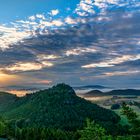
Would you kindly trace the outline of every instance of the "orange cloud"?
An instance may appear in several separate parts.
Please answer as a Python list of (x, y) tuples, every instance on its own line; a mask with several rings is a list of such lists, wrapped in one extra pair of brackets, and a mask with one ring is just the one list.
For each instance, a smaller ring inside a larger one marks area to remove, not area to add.
[(42, 80), (37, 83), (44, 84), (49, 84), (53, 82), (50, 80)]
[(22, 78), (16, 75), (8, 74), (1, 72), (0, 73), (0, 84), (1, 86), (5, 86), (15, 83), (21, 79)]

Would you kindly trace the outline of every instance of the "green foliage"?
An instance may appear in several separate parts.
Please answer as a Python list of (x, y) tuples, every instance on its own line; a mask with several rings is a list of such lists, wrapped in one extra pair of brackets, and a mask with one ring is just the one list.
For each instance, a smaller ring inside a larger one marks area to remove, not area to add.
[(5, 137), (6, 133), (6, 126), (4, 122), (0, 121), (0, 136)]
[(77, 96), (76, 95), (74, 91), (70, 86), (63, 84), (59, 84), (49, 89), (40, 91), (33, 94), (27, 95), (26, 96), (21, 98), (17, 98), (10, 106), (11, 106), (9, 110), (2, 114), (6, 118), (10, 120), (13, 125), (16, 124), (19, 128), (26, 127), (43, 127), (54, 128), (69, 131), (74, 131), (82, 128), (85, 122), (86, 118), (89, 118), (100, 124), (101, 126), (106, 128), (109, 133), (114, 133), (112, 129), (115, 129), (114, 124), (118, 123), (120, 119), (121, 118), (112, 111), (102, 108), (97, 105), (83, 99)]
[(12, 109), (12, 104), (14, 104), (14, 102), (15, 102), (17, 98), (16, 95), (14, 95), (4, 92), (0, 92), (0, 113), (3, 114), (5, 112), (10, 111), (8, 110)]
[(102, 140), (102, 137), (105, 136), (105, 129), (103, 128), (99, 125), (93, 122), (89, 122), (91, 121), (88, 119), (87, 120), (87, 125), (84, 129), (79, 131), (79, 132), (81, 136), (82, 137), (78, 140)]
[(70, 132), (59, 130), (61, 129), (45, 128), (41, 128), (35, 127), (33, 128), (21, 128), (23, 129), (18, 128), (14, 130), (12, 131), (14, 131), (13, 135), (9, 136), (12, 138), (19, 140), (75, 140), (79, 139), (79, 137), (78, 133), (74, 132)]
[(130, 132), (132, 134), (140, 134), (140, 120), (138, 119), (138, 115), (137, 115), (135, 111), (134, 113), (134, 110), (127, 105), (128, 104), (123, 103), (122, 108), (123, 108), (122, 113), (124, 116), (125, 114), (128, 120), (131, 125)]
[(115, 136), (117, 137), (111, 136), (106, 136), (102, 137), (102, 140), (139, 140), (140, 138), (140, 137), (135, 136), (131, 136), (127, 135), (129, 136)]
[(112, 110), (119, 109), (120, 107), (120, 105), (118, 104), (113, 104), (111, 107)]

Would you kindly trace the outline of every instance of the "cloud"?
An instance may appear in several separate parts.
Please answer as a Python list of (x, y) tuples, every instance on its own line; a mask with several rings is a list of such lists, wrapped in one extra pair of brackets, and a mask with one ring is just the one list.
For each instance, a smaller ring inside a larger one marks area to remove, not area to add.
[(66, 17), (65, 19), (65, 23), (70, 24), (77, 24), (77, 21), (70, 17)]
[(89, 14), (95, 14), (95, 10), (93, 9), (94, 7), (93, 8), (94, 2), (94, 0), (81, 0), (79, 4), (78, 4), (76, 9), (75, 10), (76, 13), (81, 16), (87, 16)]
[(109, 10), (114, 8), (114, 10), (118, 9), (121, 10), (121, 8), (126, 9), (124, 10), (129, 11), (133, 9), (135, 12), (135, 9), (138, 10), (140, 5), (140, 1), (138, 0), (129, 1), (129, 0), (128, 1), (124, 0), (80, 0), (80, 2), (81, 3), (77, 4), (77, 8), (75, 9), (75, 13), (76, 13), (80, 16), (85, 16), (94, 15), (98, 14), (103, 15)]
[(27, 19), (29, 20), (18, 20), (14, 22), (11, 22), (11, 25), (9, 26), (0, 25), (0, 49), (4, 50), (9, 48), (10, 46), (15, 45), (21, 42), (25, 39), (35, 36), (38, 34), (47, 34), (48, 32), (47, 26), (48, 27), (54, 28), (56, 27), (60, 27), (65, 25), (65, 23), (59, 19), (47, 20), (45, 16), (42, 14), (36, 14), (35, 16), (31, 16)]
[(18, 63), (20, 62), (17, 63), (6, 68), (5, 69), (5, 70), (13, 72), (24, 71), (30, 71), (35, 70), (39, 70), (43, 68), (41, 64), (37, 63), (29, 63), (31, 62), (23, 63)]
[(52, 23), (52, 26), (61, 26), (65, 24), (60, 20), (54, 20), (50, 23)]
[(38, 61), (47, 60), (54, 60), (60, 58), (60, 56), (54, 55), (53, 54), (49, 55), (43, 54), (41, 54), (37, 56), (38, 60)]
[(97, 64), (99, 63), (92, 64), (84, 65), (83, 64), (82, 68), (89, 68), (102, 67), (111, 67), (115, 65), (111, 64), (108, 64), (104, 62), (100, 62), (102, 63)]
[(21, 41), (26, 38), (29, 38), (31, 35), (31, 33), (27, 31), (18, 31), (18, 29), (16, 28), (7, 27), (3, 26), (0, 26), (0, 34), (1, 32), (0, 39), (0, 49), (4, 50), (8, 48), (9, 48), (10, 44), (11, 45), (17, 44), (16, 43)]
[(16, 81), (20, 80), (20, 77), (16, 75), (12, 74), (7, 74), (1, 71), (0, 72), (0, 78), (1, 76), (0, 80), (1, 86), (6, 86), (12, 83), (12, 82), (16, 82)]
[(44, 15), (42, 14), (36, 14), (36, 18), (41, 18), (39, 19), (45, 20), (46, 19)]
[(50, 15), (54, 16), (59, 14), (59, 10), (57, 9), (53, 9), (55, 10), (51, 10)]
[(36, 21), (34, 20), (38, 19), (46, 20), (46, 18), (44, 14), (38, 14), (30, 16), (27, 18), (32, 21)]
[(50, 62), (43, 60), (45, 61), (41, 61), (41, 62), (44, 68), (45, 67), (52, 67), (54, 64)]
[(40, 63), (30, 62), (24, 62), (26, 63), (19, 62), (7, 67), (1, 70), (12, 72), (20, 72), (21, 71), (22, 72), (27, 71), (31, 71), (40, 70), (44, 68), (45, 67), (49, 67), (53, 66), (53, 64), (47, 61), (41, 61)]
[[(79, 78), (83, 81), (96, 79), (97, 81), (97, 79), (104, 80), (102, 79), (109, 80), (112, 78), (115, 79), (117, 76), (118, 79), (121, 79), (125, 77), (132, 76), (136, 76), (140, 74), (140, 71), (138, 70), (128, 70), (124, 71), (117, 71), (109, 72), (105, 72), (99, 75), (89, 76), (84, 77), (82, 76)], [(121, 80), (118, 81), (120, 82), (122, 81)], [(126, 82), (127, 81), (123, 81), (122, 82)], [(117, 82), (117, 79), (116, 80)]]
[(85, 53), (95, 53), (97, 50), (94, 48), (81, 48), (79, 47), (74, 49), (68, 50), (66, 52), (66, 56), (75, 55), (81, 55)]
[(109, 72), (104, 73), (103, 75), (108, 77), (113, 76), (124, 76), (131, 75), (135, 74), (136, 75), (140, 73), (140, 71), (138, 70), (129, 70), (125, 71), (121, 71)]
[(90, 64), (82, 66), (82, 68), (88, 68), (103, 67), (112, 67), (116, 65), (116, 64), (120, 64), (128, 61), (132, 61), (140, 59), (140, 55), (139, 54), (137, 55), (126, 55), (117, 57), (112, 59), (106, 60), (105, 60), (102, 62)]
[(29, 20), (33, 21), (37, 18), (35, 16), (31, 16), (30, 15)]
[(50, 80), (41, 80), (37, 82), (40, 84), (49, 84), (53, 82)]

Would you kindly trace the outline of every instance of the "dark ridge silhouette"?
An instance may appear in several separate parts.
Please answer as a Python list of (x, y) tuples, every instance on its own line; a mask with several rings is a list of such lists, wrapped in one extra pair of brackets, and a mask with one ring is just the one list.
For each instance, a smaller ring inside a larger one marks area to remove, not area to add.
[(113, 95), (111, 96), (116, 95), (124, 95), (125, 97), (125, 95), (140, 96), (140, 90), (132, 89), (125, 89), (121, 90), (113, 90), (108, 92), (104, 92), (97, 90), (92, 90), (84, 94), (85, 97), (89, 97), (102, 96), (109, 96)]
[(109, 88), (104, 86), (98, 85), (84, 85), (86, 86), (82, 86), (72, 87), (75, 89), (91, 89), (89, 88), (94, 89), (100, 89)]

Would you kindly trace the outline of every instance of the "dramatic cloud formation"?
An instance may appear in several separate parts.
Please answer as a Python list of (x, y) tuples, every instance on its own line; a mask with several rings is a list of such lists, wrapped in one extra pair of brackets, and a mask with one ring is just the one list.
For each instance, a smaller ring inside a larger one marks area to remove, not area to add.
[(29, 37), (30, 35), (31, 34), (27, 32), (29, 31), (25, 31), (21, 32), (19, 31), (15, 28), (8, 28), (4, 26), (0, 26), (0, 47), (2, 50), (6, 49), (11, 45), (13, 45), (23, 40), (24, 39)]
[(140, 4), (139, 0), (128, 1), (122, 0), (82, 0), (74, 5), (69, 8), (67, 4), (65, 8), (65, 13), (60, 9), (56, 7), (43, 13), (37, 13), (30, 15), (23, 19), (17, 19), (6, 24), (0, 24), (0, 76), (4, 79), (0, 81), (1, 85), (9, 87), (16, 85), (20, 87), (29, 88), (29, 87), (38, 88), (46, 87), (47, 84), (53, 84), (63, 82), (73, 85), (100, 84), (117, 87), (138, 87), (140, 82), (139, 75), (140, 77)]

